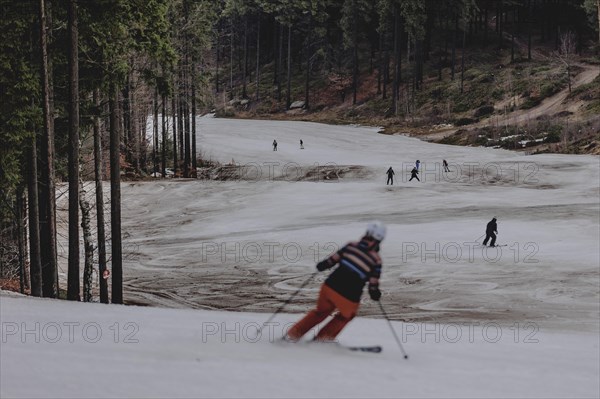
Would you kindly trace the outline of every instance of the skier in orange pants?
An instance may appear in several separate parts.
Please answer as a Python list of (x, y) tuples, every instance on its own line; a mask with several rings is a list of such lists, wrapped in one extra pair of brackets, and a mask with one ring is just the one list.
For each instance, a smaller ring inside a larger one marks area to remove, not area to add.
[(317, 264), (317, 270), (322, 271), (328, 269), (339, 263), (340, 264), (322, 285), (316, 307), (292, 327), (287, 334), (287, 340), (297, 341), (311, 329), (320, 323), (337, 310), (334, 318), (320, 330), (315, 339), (319, 341), (333, 341), (345, 326), (349, 322), (354, 318), (358, 310), (360, 301), (364, 286), (368, 283), (368, 289), (371, 299), (378, 301), (381, 295), (379, 288), (379, 280), (382, 264), (379, 254), (379, 244), (385, 237), (386, 229), (384, 225), (379, 222), (374, 222), (368, 225), (366, 233), (359, 242), (351, 242), (330, 257)]

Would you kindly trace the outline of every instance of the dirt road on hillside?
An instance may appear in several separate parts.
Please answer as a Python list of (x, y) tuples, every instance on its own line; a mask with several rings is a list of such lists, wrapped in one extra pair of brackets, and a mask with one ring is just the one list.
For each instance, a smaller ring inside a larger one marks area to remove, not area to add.
[[(565, 111), (573, 111), (565, 101), (570, 93), (567, 87), (565, 89), (545, 99), (537, 106), (527, 110), (520, 109), (502, 116), (494, 115), (469, 126), (465, 129), (479, 128), (495, 124), (508, 125), (516, 125), (525, 123), (536, 120), (539, 117), (545, 115), (553, 115)], [(574, 77), (571, 84), (573, 89), (585, 84), (591, 83), (600, 73), (600, 66), (596, 65), (580, 64), (576, 65), (584, 70)], [(459, 129), (455, 127), (431, 132), (418, 136), (424, 140), (431, 141), (440, 140), (453, 134)]]

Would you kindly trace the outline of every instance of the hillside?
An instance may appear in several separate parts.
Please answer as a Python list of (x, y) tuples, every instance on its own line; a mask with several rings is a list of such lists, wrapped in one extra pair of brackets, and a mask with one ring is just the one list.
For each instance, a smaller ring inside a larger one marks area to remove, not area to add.
[[(406, 77), (400, 87), (397, 117), (393, 113), (390, 87), (386, 99), (382, 99), (379, 69), (365, 48), (361, 56), (362, 62), (356, 105), (352, 103), (351, 80), (348, 76), (334, 72), (326, 74), (315, 72), (311, 86), (311, 104), (308, 110), (302, 107), (305, 83), (299, 76), (292, 80), (292, 102), (298, 102), (297, 108), (285, 110), (285, 101), (276, 101), (276, 87), (266, 83), (273, 80), (273, 64), (265, 65), (261, 71), (261, 98), (258, 102), (254, 100), (255, 82), (248, 85), (248, 99), (235, 98), (231, 101), (224, 95), (215, 96), (214, 105), (218, 116), (313, 121), (338, 124), (359, 124), (383, 127), (382, 133), (393, 134), (400, 133), (447, 144), (492, 146), (535, 153), (550, 152), (600, 154), (600, 57), (589, 54), (568, 56), (570, 83), (567, 77), (565, 59), (548, 43), (540, 43), (533, 49), (531, 61), (527, 59), (527, 46), (517, 39), (513, 50), (509, 45), (466, 48), (464, 81), (461, 93), (460, 64), (456, 66), (453, 80), (451, 69), (448, 65), (450, 54), (441, 50), (434, 54), (445, 67), (439, 69), (435, 60), (425, 63), (423, 83), (417, 91), (414, 87), (414, 62), (412, 58), (402, 66), (402, 76)], [(459, 48), (456, 60), (461, 60), (462, 52)]]

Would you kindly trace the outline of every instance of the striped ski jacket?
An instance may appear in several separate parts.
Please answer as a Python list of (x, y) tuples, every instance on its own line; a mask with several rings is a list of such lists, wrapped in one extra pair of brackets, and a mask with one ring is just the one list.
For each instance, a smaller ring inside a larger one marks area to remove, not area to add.
[(380, 279), (382, 264), (381, 258), (375, 248), (372, 248), (373, 243), (363, 239), (358, 242), (350, 242), (326, 260), (329, 264), (329, 268), (339, 263), (339, 265), (327, 279), (325, 284), (346, 298), (354, 302), (359, 302), (365, 285), (372, 278)]

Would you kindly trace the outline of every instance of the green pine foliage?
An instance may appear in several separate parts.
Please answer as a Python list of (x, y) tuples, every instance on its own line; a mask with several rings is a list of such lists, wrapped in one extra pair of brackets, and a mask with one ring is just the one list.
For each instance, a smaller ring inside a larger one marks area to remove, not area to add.
[(35, 48), (36, 32), (35, 26), (36, 14), (35, 6), (28, 2), (7, 2), (3, 1), (1, 7), (3, 16), (0, 20), (0, 128), (0, 191), (4, 208), (0, 212), (6, 214), (6, 205), (11, 204), (16, 186), (24, 183), (23, 172), (21, 165), (24, 151), (35, 134), (41, 123), (41, 110), (39, 106), (39, 79), (37, 59), (37, 53), (31, 50)]

